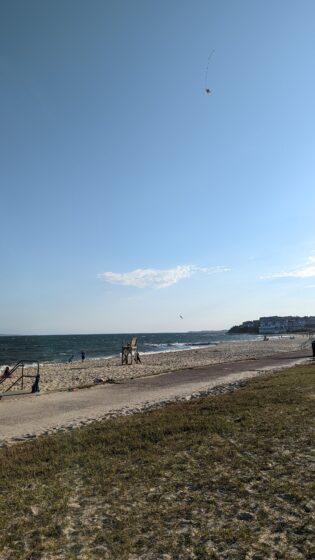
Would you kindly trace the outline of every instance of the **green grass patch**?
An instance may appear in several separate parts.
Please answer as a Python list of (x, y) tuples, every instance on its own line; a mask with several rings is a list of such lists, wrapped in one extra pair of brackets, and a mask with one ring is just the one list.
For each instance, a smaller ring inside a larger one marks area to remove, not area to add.
[(311, 364), (251, 381), (237, 392), (166, 406), (157, 410), (132, 416), (113, 418), (66, 433), (62, 432), (0, 450), (0, 560), (100, 559), (129, 560), (254, 559), (310, 560), (315, 558), (312, 519), (314, 512), (314, 435), (315, 367)]

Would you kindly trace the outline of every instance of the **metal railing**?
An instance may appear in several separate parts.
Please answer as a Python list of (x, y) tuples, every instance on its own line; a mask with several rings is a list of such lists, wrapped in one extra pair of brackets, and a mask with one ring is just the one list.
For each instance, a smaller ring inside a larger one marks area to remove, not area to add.
[[(1, 390), (1, 385), (7, 380), (12, 378), (12, 374), (20, 368), (21, 368), (21, 375), (2, 392), (6, 393), (7, 392), (20, 382), (21, 382), (21, 390), (24, 391), (24, 383), (25, 379), (30, 378), (34, 379), (34, 383), (33, 383), (31, 392), (39, 392), (39, 382), (40, 378), (39, 367), (39, 362), (31, 360), (21, 360), (12, 367), (7, 375), (3, 374), (3, 375), (0, 379), (0, 392)], [(34, 365), (36, 368), (36, 374), (31, 375), (24, 373), (24, 368), (26, 364)]]

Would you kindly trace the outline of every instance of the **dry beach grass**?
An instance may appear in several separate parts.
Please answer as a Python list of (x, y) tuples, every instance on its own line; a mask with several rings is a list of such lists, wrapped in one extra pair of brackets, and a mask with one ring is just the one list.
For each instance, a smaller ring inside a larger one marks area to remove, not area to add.
[(168, 405), (155, 411), (110, 419), (66, 433), (60, 433), (1, 450), (0, 507), (1, 532), (0, 541), (0, 560), (63, 560), (70, 559), (95, 560), (194, 560), (218, 559), (235, 560), (312, 560), (315, 556), (314, 539), (314, 421), (315, 371), (313, 363), (250, 381), (239, 390), (232, 393)]

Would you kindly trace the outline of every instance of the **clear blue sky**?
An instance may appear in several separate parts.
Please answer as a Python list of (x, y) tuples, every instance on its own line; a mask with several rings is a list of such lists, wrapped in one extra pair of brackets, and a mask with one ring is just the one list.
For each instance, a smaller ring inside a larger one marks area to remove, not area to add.
[[(0, 168), (2, 223), (0, 241), (1, 261), (0, 284), (0, 332), (25, 334), (169, 331), (229, 328), (233, 324), (271, 314), (315, 315), (315, 61), (315, 1), (277, 0), (132, 0), (13, 0), (0, 2)], [(207, 59), (213, 49), (207, 83), (213, 94), (204, 93)]]

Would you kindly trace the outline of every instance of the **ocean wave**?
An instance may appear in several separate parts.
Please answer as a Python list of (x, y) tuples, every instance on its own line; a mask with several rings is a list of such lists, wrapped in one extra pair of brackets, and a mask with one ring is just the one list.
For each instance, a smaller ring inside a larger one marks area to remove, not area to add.
[(152, 348), (176, 348), (180, 349), (181, 348), (185, 349), (190, 348), (197, 348), (210, 346), (219, 344), (219, 342), (218, 341), (198, 342), (181, 342), (177, 341), (179, 342), (165, 343), (144, 343), (143, 346), (144, 346)]
[(213, 341), (209, 342), (201, 342), (191, 343), (187, 343), (187, 345), (194, 347), (210, 346), (219, 344), (219, 342)]

